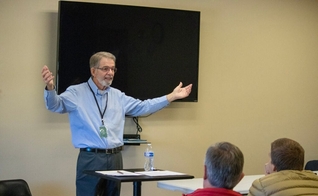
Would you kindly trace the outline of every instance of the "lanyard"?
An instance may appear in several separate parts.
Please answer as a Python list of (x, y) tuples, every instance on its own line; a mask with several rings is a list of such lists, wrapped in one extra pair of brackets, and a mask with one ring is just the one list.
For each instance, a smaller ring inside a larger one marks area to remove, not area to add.
[(106, 93), (106, 102), (105, 107), (103, 113), (101, 110), (101, 108), (100, 108), (94, 92), (93, 91), (88, 82), (87, 83), (94, 97), (96, 105), (97, 105), (100, 115), (102, 123), (103, 126), (104, 124), (103, 118), (107, 108), (108, 100), (108, 93)]

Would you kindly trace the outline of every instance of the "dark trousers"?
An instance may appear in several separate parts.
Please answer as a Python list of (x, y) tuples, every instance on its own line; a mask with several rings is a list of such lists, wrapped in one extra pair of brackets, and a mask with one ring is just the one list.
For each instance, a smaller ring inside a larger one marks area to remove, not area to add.
[[(120, 183), (114, 182), (115, 181), (100, 180), (100, 178), (85, 174), (83, 174), (83, 170), (118, 170), (123, 169), (123, 165), (122, 156), (121, 152), (114, 154), (97, 153), (93, 152), (87, 152), (83, 151), (79, 153), (77, 163), (76, 187), (76, 196), (116, 196), (120, 196), (120, 187), (121, 189)], [(106, 185), (105, 189), (105, 192), (101, 190), (103, 185)]]

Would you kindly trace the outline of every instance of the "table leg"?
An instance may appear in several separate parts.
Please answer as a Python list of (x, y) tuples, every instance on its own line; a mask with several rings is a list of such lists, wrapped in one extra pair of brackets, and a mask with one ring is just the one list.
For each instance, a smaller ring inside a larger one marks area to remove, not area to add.
[(141, 181), (134, 181), (133, 184), (133, 196), (141, 196)]

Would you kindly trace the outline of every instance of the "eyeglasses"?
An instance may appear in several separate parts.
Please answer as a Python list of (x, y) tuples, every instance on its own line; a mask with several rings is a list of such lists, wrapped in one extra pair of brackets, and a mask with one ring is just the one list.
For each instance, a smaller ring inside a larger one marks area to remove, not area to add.
[(117, 68), (115, 67), (110, 67), (104, 66), (106, 67), (100, 67), (102, 68), (98, 67), (96, 69), (102, 70), (104, 72), (109, 72), (111, 69), (115, 74), (117, 72)]

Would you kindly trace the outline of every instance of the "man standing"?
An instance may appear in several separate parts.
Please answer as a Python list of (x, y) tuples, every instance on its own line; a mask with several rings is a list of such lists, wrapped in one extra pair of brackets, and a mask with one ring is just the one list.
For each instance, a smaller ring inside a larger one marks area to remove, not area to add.
[[(116, 57), (110, 53), (106, 52), (99, 52), (90, 57), (90, 67), (91, 77), (87, 82), (76, 85), (70, 86), (66, 91), (59, 95), (55, 92), (54, 77), (46, 65), (42, 69), (42, 78), (46, 85), (44, 92), (45, 103), (48, 110), (59, 113), (68, 113), (69, 115), (73, 147), (80, 149), (77, 164), (76, 187), (76, 196), (93, 196), (98, 182), (99, 178), (83, 174), (83, 170), (114, 170), (123, 168), (122, 157), (121, 151), (123, 146), (123, 135), (125, 115), (139, 116), (153, 113), (167, 106), (170, 102), (187, 97), (191, 93), (192, 84), (182, 88), (181, 82), (170, 94), (156, 98), (142, 101), (126, 95), (117, 89), (111, 87), (112, 82), (117, 69), (115, 66)], [(120, 196), (120, 183), (108, 182), (107, 191), (107, 196)]]
[(205, 160), (203, 182), (203, 188), (197, 190), (192, 193), (182, 196), (241, 196), (241, 194), (237, 192), (233, 191), (233, 189), (240, 181), (244, 176), (243, 172), (244, 158), (243, 154), (238, 147), (228, 142), (221, 142), (209, 147), (206, 153)]

